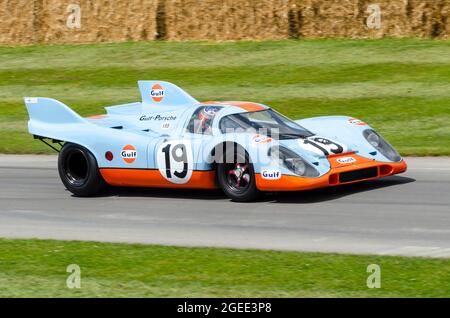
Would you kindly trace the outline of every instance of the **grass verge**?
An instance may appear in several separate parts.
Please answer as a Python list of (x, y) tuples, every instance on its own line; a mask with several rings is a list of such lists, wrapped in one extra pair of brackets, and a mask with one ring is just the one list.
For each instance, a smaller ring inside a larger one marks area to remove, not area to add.
[(295, 119), (323, 115), (347, 115), (357, 117), (371, 124), (404, 155), (450, 155), (450, 41), (409, 39), (354, 40), (333, 39), (245, 42), (151, 42), (107, 44), (0, 47), (0, 153), (47, 153), (52, 151), (31, 138), (26, 129), (27, 114), (22, 101), (22, 96), (44, 96), (59, 99), (84, 116), (102, 113), (104, 106), (140, 100), (136, 82), (140, 79), (155, 79), (171, 81), (184, 88), (199, 100), (249, 100), (264, 103)]
[[(218, 248), (191, 248), (85, 242), (41, 240), (12, 240), (0, 239), (0, 297), (450, 297), (450, 260), (380, 256), (360, 256), (329, 254), (226, 249)], [(66, 282), (68, 275), (65, 270), (69, 264), (78, 264), (81, 269), (81, 289), (67, 289)], [(369, 264), (378, 264), (381, 268), (381, 289), (367, 289), (366, 281), (369, 274), (366, 270)]]

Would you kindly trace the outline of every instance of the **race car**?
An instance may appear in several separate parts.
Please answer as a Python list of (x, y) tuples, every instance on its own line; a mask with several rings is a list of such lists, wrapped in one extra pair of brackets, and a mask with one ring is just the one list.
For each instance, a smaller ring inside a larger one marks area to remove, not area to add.
[(341, 116), (329, 116), (309, 118), (293, 121), (267, 106), (259, 103), (236, 101), (219, 101), (200, 102), (172, 83), (161, 81), (138, 81), (142, 102), (105, 107), (106, 114), (83, 118), (67, 106), (55, 99), (36, 97), (24, 97), (29, 116), (28, 129), (33, 136), (59, 152), (58, 167), (60, 177), (66, 188), (76, 196), (95, 196), (111, 186), (182, 188), (207, 189), (221, 188), (228, 197), (235, 201), (255, 201), (263, 192), (295, 191), (334, 186), (385, 177), (406, 171), (407, 164), (393, 147), (366, 123), (353, 117)]

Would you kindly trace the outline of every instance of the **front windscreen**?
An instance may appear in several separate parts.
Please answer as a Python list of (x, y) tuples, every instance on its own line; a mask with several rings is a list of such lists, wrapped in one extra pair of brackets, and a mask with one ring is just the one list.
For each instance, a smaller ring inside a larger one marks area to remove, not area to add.
[(253, 132), (266, 135), (270, 137), (282, 139), (291, 139), (307, 137), (313, 135), (312, 133), (293, 121), (270, 109), (262, 111), (236, 114), (227, 116), (221, 119), (220, 124), (220, 129), (222, 133), (243, 132)]

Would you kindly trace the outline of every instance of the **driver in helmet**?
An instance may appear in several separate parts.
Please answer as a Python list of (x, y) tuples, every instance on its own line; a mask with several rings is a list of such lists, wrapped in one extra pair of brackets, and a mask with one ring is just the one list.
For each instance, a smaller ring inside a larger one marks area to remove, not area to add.
[(198, 114), (198, 122), (197, 131), (204, 134), (211, 134), (212, 130), (212, 122), (216, 114), (219, 109), (217, 107), (211, 106), (207, 106), (203, 108), (202, 108)]

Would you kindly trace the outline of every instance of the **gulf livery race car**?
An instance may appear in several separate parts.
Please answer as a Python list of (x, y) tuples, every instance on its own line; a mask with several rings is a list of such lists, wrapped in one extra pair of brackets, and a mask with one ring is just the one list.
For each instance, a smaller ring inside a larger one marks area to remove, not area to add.
[(250, 102), (199, 102), (175, 85), (161, 81), (139, 81), (142, 102), (106, 107), (106, 114), (84, 118), (62, 103), (53, 99), (27, 96), (25, 100), (30, 119), (28, 124), (29, 132), (59, 152), (58, 167), (60, 177), (66, 188), (77, 196), (89, 196), (98, 194), (109, 185), (116, 186), (211, 189), (220, 187), (227, 196), (236, 201), (247, 201), (255, 199), (262, 192), (295, 191), (333, 186), (394, 175), (406, 171), (406, 163), (392, 146), (367, 124), (360, 120), (344, 116), (331, 116), (311, 118), (293, 121), (264, 105)]

